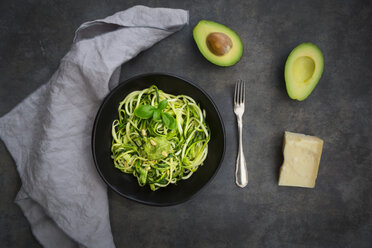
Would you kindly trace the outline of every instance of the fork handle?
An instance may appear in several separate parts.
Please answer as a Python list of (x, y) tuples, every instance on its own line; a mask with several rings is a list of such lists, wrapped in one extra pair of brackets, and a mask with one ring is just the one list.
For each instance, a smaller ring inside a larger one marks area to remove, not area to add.
[(245, 159), (243, 150), (242, 137), (242, 129), (243, 125), (242, 120), (242, 116), (237, 116), (238, 129), (239, 141), (239, 147), (238, 154), (236, 162), (236, 168), (235, 173), (236, 183), (239, 187), (244, 188), (248, 183), (248, 172)]

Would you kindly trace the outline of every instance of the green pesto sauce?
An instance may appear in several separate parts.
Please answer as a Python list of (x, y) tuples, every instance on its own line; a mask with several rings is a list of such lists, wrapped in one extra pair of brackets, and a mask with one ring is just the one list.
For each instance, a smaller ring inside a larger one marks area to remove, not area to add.
[[(169, 141), (165, 138), (160, 136), (158, 137), (154, 137), (148, 138), (147, 142), (144, 145), (144, 151), (148, 159), (153, 160), (158, 160), (167, 157), (162, 154), (164, 151), (167, 155), (168, 154), (171, 152), (171, 145)], [(155, 145), (151, 144), (150, 140), (152, 140), (157, 144)]]

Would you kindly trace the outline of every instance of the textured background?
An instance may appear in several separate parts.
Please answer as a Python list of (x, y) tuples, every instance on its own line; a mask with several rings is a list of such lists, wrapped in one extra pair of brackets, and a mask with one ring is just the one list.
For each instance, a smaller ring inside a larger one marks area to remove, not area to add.
[[(58, 66), (60, 60), (69, 49), (76, 28), (85, 21), (101, 18), (137, 4), (159, 7), (183, 8), (190, 10), (190, 25), (136, 57), (122, 68), (122, 80), (144, 72), (168, 72), (189, 78), (209, 92), (222, 113), (227, 133), (227, 152), (220, 171), (212, 182), (196, 197), (181, 205), (161, 208), (146, 206), (124, 199), (109, 190), (111, 225), (117, 247), (372, 247), (372, 80), (372, 1), (362, 1), (182, 1), (62, 0), (33, 0), (23, 1), (1, 0), (0, 8), (0, 116), (5, 114), (32, 92), (49, 79)], [(325, 143), (316, 188), (312, 189), (277, 187), (278, 171), (283, 158), (281, 152), (283, 134), (285, 130), (315, 135), (324, 139)], [(13, 160), (0, 140), (0, 245), (6, 247), (39, 247), (22, 212), (13, 202), (21, 183)], [(322, 79), (308, 99), (303, 102), (291, 101), (286, 93), (283, 72), (285, 60), (291, 50), (301, 42), (313, 42), (322, 49), (325, 59), (325, 69)], [(192, 39), (192, 29), (201, 18), (223, 23), (239, 33), (246, 48), (239, 64), (229, 68), (221, 68), (207, 62), (198, 51)], [(236, 187), (234, 181), (234, 167), (237, 148), (237, 135), (235, 119), (232, 110), (232, 97), (234, 81), (239, 78), (247, 81), (247, 108), (244, 117), (244, 145), (251, 181), (246, 189)]]

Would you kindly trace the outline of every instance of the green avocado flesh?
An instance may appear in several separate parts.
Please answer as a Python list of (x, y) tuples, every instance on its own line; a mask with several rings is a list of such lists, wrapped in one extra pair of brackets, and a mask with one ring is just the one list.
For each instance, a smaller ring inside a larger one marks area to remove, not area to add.
[(155, 160), (161, 159), (167, 157), (161, 153), (165, 152), (165, 154), (169, 154), (172, 150), (171, 145), (167, 139), (163, 137), (159, 136), (160, 137), (155, 137), (151, 138), (145, 143), (144, 147), (144, 151), (148, 159)]
[(193, 32), (193, 36), (196, 43), (200, 51), (205, 58), (214, 64), (221, 66), (231, 66), (237, 63), (240, 59), (243, 53), (243, 45), (241, 40), (239, 36), (236, 32), (225, 26), (221, 24), (212, 21), (202, 20), (195, 26)]
[(317, 84), (321, 77), (323, 72), (324, 66), (324, 60), (323, 55), (320, 49), (315, 45), (311, 43), (302, 43), (292, 50), (287, 59), (285, 66), (285, 79), (287, 92), (290, 98), (301, 101), (306, 99), (311, 93)]

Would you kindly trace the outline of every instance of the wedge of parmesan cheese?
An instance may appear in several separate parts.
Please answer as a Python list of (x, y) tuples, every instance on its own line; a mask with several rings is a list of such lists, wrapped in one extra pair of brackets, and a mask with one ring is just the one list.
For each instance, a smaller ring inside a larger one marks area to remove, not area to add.
[(284, 137), (283, 149), (284, 161), (280, 169), (279, 182), (278, 181), (279, 186), (290, 186), (301, 187), (314, 188), (318, 172), (320, 159), (321, 157), (323, 145), (323, 140), (318, 137), (289, 132), (286, 131)]

